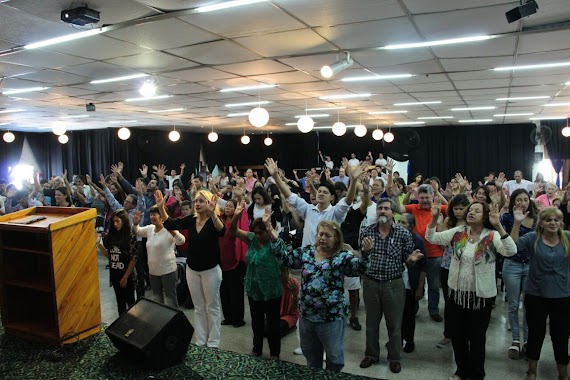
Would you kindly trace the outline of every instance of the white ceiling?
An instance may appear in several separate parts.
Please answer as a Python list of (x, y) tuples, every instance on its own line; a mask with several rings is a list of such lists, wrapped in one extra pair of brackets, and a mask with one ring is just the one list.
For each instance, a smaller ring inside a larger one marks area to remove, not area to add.
[[(338, 117), (347, 124), (364, 123), (370, 128), (417, 120), (421, 117), (454, 116), (450, 119), (424, 120), (427, 125), (459, 125), (462, 119), (492, 119), (495, 124), (529, 122), (529, 117), (570, 115), (570, 106), (544, 107), (547, 103), (570, 102), (570, 66), (539, 70), (491, 71), (493, 67), (570, 61), (570, 5), (568, 0), (539, 0), (539, 13), (509, 25), (503, 13), (518, 5), (519, 1), (493, 0), (277, 0), (207, 13), (192, 13), (193, 8), (223, 1), (206, 0), (91, 0), (87, 6), (101, 12), (101, 22), (95, 26), (112, 25), (111, 30), (98, 35), (33, 50), (21, 49), (27, 44), (77, 32), (72, 26), (59, 21), (60, 12), (70, 6), (67, 0), (10, 0), (0, 4), (0, 91), (33, 87), (50, 87), (43, 91), (10, 96), (0, 95), (0, 110), (23, 109), (16, 113), (0, 113), (0, 129), (46, 131), (53, 123), (64, 120), (70, 129), (117, 128), (121, 121), (137, 120), (126, 125), (132, 128), (179, 128), (189, 131), (212, 127), (222, 133), (238, 133), (244, 129), (254, 131), (246, 117), (227, 117), (229, 113), (248, 112), (252, 107), (227, 108), (224, 104), (268, 100), (269, 125), (262, 129), (277, 132), (296, 132), (295, 117), (308, 108), (343, 106), (339, 116), (329, 110), (331, 117), (315, 119), (317, 127), (331, 125)], [(166, 99), (132, 103), (124, 99), (136, 97), (143, 78), (103, 84), (89, 84), (93, 80), (137, 73), (151, 74), (159, 84), (158, 93), (172, 95)], [(471, 43), (400, 50), (375, 50), (383, 45), (463, 37), (474, 35), (501, 35), (494, 39)], [(350, 52), (355, 65), (329, 80), (320, 77), (320, 67), (345, 57), (345, 51)], [(414, 74), (409, 78), (361, 82), (340, 82), (342, 78), (375, 74), (403, 74)], [(370, 92), (372, 97), (352, 100), (319, 100), (319, 96)], [(219, 92), (223, 88), (277, 83), (276, 88), (237, 92)], [(551, 96), (548, 100), (499, 101), (495, 99), (515, 96)], [(450, 108), (496, 106), (493, 110), (453, 112)], [(388, 111), (406, 109), (406, 114), (368, 115), (373, 111)], [(393, 103), (442, 101), (431, 105), (397, 106)], [(540, 29), (544, 25), (568, 21), (567, 26)], [(146, 111), (185, 108), (180, 112), (150, 113)], [(529, 116), (500, 117), (495, 114), (533, 113)], [(96, 104), (97, 111), (86, 113), (85, 103)], [(69, 119), (64, 117), (86, 114), (89, 118)]]

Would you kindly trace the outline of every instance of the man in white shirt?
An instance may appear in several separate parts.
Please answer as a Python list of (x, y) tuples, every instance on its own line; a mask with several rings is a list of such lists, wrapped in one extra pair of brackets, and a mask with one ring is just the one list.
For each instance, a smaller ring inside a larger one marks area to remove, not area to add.
[(387, 164), (387, 160), (384, 157), (382, 153), (379, 153), (379, 158), (375, 160), (375, 165), (381, 168), (382, 168)]
[(355, 153), (351, 153), (351, 158), (348, 162), (348, 165), (352, 167), (354, 166), (358, 166), (360, 163), (360, 161), (356, 158), (356, 154)]
[(534, 186), (533, 182), (523, 179), (523, 175), (522, 171), (518, 170), (514, 172), (514, 180), (510, 180), (506, 182), (503, 186), (507, 190), (509, 195), (513, 193), (516, 189), (524, 189), (530, 193), (534, 190)]

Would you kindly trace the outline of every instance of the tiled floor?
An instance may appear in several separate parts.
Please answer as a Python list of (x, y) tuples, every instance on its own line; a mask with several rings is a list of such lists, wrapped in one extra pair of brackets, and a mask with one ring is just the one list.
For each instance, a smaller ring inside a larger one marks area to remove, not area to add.
[[(345, 337), (345, 372), (377, 378), (398, 379), (445, 379), (456, 370), (451, 346), (439, 350), (435, 345), (442, 337), (443, 324), (434, 322), (428, 317), (426, 301), (422, 300), (416, 322), (415, 351), (409, 354), (403, 353), (401, 374), (394, 374), (389, 371), (384, 351), (380, 354), (384, 357), (379, 364), (363, 370), (359, 366), (365, 347), (365, 335), (364, 326), (365, 314), (362, 302), (359, 309), (359, 319), (363, 327), (363, 331), (355, 331), (347, 326)], [(504, 294), (499, 294), (497, 305), (493, 311), (487, 335), (486, 356), (486, 367), (487, 379), (513, 380), (524, 379), (527, 364), (526, 360), (512, 360), (507, 357), (507, 350), (510, 343), (510, 333), (507, 329), (506, 317), (507, 305), (503, 300)], [(229, 326), (222, 326), (221, 349), (244, 353), (250, 352), (252, 335), (248, 309), (246, 300), (246, 325), (240, 328)], [(105, 267), (108, 260), (99, 255), (99, 275), (101, 292), (102, 322), (109, 324), (117, 318), (116, 302), (113, 290), (109, 285), (108, 271)], [(557, 373), (552, 351), (550, 337), (546, 337), (542, 353), (542, 360), (539, 364), (539, 379), (557, 379)], [(305, 365), (304, 356), (293, 355), (293, 349), (298, 346), (296, 334), (292, 332), (282, 340), (281, 359)], [(386, 341), (385, 324), (381, 330), (381, 348)], [(183, 309), (191, 322), (193, 321), (193, 311)]]

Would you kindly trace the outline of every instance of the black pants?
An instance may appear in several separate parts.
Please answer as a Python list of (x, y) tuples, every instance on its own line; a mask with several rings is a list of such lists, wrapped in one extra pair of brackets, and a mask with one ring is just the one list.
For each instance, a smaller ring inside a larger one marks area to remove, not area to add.
[(266, 301), (256, 301), (249, 297), (248, 297), (252, 322), (253, 338), (253, 347), (252, 351), (260, 355), (262, 355), (264, 334), (264, 327), (265, 319), (267, 319), (268, 327), (268, 342), (271, 356), (279, 356), (280, 352), (280, 311), (281, 297), (276, 298)]
[(134, 284), (133, 279), (128, 279), (126, 288), (122, 288), (120, 285), (120, 280), (116, 281), (112, 280), (112, 285), (116, 295), (117, 304), (118, 308), (118, 314), (121, 315), (130, 307), (135, 304)]
[(240, 261), (237, 267), (232, 270), (222, 272), (222, 282), (220, 288), (220, 295), (221, 303), (224, 319), (232, 324), (238, 324), (244, 321), (244, 287), (245, 263)]
[(408, 342), (414, 342), (415, 328), (415, 323), (416, 307), (417, 303), (415, 300), (415, 294), (411, 289), (406, 289), (406, 295), (403, 315), (402, 322), (402, 339)]
[(448, 279), (449, 275), (449, 269), (441, 268), (440, 271), (440, 279), (441, 287), (443, 292), (444, 304), (444, 330), (443, 334), (445, 338), (450, 338), (449, 327), (449, 317), (448, 313), (449, 295)]
[[(289, 327), (289, 325), (286, 320), (280, 319), (279, 329), (280, 333), (280, 337), (282, 338), (285, 336), (294, 329), (295, 325), (294, 327)], [(264, 327), (264, 336), (268, 338), (269, 332), (269, 325), (266, 319)]]
[(525, 296), (525, 311), (529, 334), (528, 338), (526, 355), (528, 359), (535, 360), (539, 360), (542, 347), (546, 332), (546, 321), (549, 317), (550, 327), (550, 334), (552, 342), (555, 360), (557, 364), (566, 365), (569, 363), (568, 354), (568, 344), (570, 329), (568, 318), (570, 314), (570, 297), (562, 298), (545, 298), (527, 294)]
[[(138, 299), (145, 296), (145, 290), (146, 286), (145, 284), (144, 269), (142, 249), (143, 249), (142, 245), (142, 241), (137, 241), (136, 245), (137, 251), (137, 260), (135, 265), (135, 269), (137, 273), (137, 280), (135, 286), (136, 295), (136, 299)], [(144, 261), (147, 262), (146, 255)]]
[(485, 355), (486, 333), (490, 319), (492, 307), (492, 299), (488, 298), (480, 309), (465, 308), (456, 304), (452, 298), (448, 304), (449, 326), (457, 369), (458, 370), (454, 373), (462, 378), (468, 378), (472, 380), (484, 379), (485, 375), (484, 365), (485, 363)]
[(146, 246), (147, 239), (144, 237), (140, 243), (140, 248), (137, 253), (138, 254), (137, 263), (136, 270), (137, 268), (137, 273), (140, 279), (139, 282), (143, 283), (145, 288), (151, 286), (150, 281), (148, 263), (148, 256)]

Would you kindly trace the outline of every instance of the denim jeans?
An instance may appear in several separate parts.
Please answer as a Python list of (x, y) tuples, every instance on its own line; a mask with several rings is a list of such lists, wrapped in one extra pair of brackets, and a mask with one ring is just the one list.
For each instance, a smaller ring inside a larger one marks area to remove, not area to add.
[(428, 311), (430, 315), (439, 314), (439, 302), (440, 294), (439, 287), (441, 263), (442, 257), (435, 257), (433, 258), (427, 258), (426, 267), (427, 278), (428, 288)]
[[(503, 265), (502, 276), (505, 285), (508, 302), (508, 317), (511, 328), (512, 340), (520, 341), (519, 322), (519, 305), (521, 298), (521, 292), (524, 292), (526, 282), (528, 277), (529, 269), (529, 264), (522, 263), (506, 258)], [(523, 338), (525, 342), (528, 340), (528, 328), (525, 314), (523, 312)]]
[(310, 367), (322, 368), (323, 356), (323, 349), (326, 353), (326, 369), (331, 371), (340, 372), (344, 365), (344, 338), (345, 320), (342, 319), (329, 322), (312, 322), (305, 318), (299, 317), (299, 328), (301, 349), (307, 361), (307, 365)]

